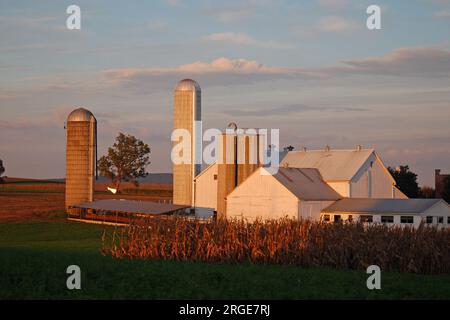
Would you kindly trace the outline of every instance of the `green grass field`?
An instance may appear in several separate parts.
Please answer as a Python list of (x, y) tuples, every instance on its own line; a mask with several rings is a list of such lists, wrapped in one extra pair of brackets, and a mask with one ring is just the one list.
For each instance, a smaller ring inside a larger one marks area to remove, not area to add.
[[(9, 223), (0, 224), (0, 299), (50, 299), (54, 298), (69, 299), (214, 299), (398, 299), (450, 299), (450, 275), (431, 276), (382, 273), (382, 291), (369, 291), (366, 287), (367, 276), (364, 271), (323, 269), (319, 268), (305, 269), (288, 266), (206, 264), (165, 261), (118, 260), (100, 255), (102, 226), (65, 221), (61, 217), (49, 222)], [(66, 287), (66, 267), (72, 264), (80, 265), (82, 273), (82, 289), (70, 291)]]

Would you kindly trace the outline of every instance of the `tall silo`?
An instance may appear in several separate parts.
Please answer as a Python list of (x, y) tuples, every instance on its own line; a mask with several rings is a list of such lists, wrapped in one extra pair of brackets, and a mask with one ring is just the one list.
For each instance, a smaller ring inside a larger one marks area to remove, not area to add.
[(67, 132), (66, 153), (66, 180), (65, 203), (66, 211), (69, 206), (86, 202), (93, 201), (94, 185), (94, 177), (96, 165), (96, 153), (97, 139), (96, 135), (97, 127), (97, 121), (93, 114), (89, 111), (83, 108), (78, 108), (71, 112), (67, 119), (66, 128)]
[(179, 129), (184, 129), (188, 131), (190, 136), (190, 159), (189, 163), (173, 164), (173, 203), (179, 205), (194, 206), (194, 179), (196, 175), (200, 173), (201, 167), (201, 147), (202, 139), (200, 130), (196, 126), (196, 121), (201, 121), (201, 91), (200, 87), (196, 81), (189, 79), (184, 79), (179, 82), (176, 87), (174, 93), (174, 130)]
[(258, 133), (236, 132), (223, 132), (219, 138), (219, 141), (217, 185), (217, 218), (221, 219), (226, 218), (226, 196), (232, 191), (258, 168), (263, 164), (260, 159), (262, 146), (260, 142), (260, 136)]

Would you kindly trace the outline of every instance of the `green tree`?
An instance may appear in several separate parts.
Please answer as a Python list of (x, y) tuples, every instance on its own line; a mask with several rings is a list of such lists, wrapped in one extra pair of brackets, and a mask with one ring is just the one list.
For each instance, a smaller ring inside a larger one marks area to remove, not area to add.
[(450, 204), (450, 177), (447, 177), (444, 181), (444, 183), (442, 193), (442, 197), (446, 202)]
[(410, 170), (408, 165), (400, 166), (394, 169), (395, 168), (388, 167), (389, 171), (395, 180), (397, 186), (404, 194), (410, 198), (418, 198), (420, 190), (417, 181), (417, 174), (416, 174)]
[(1, 177), (5, 171), (4, 164), (3, 166), (3, 162), (0, 158), (0, 182), (1, 184), (3, 182), (3, 178)]
[(98, 168), (100, 172), (100, 175), (110, 178), (119, 193), (122, 181), (131, 181), (138, 187), (138, 178), (147, 176), (146, 168), (150, 163), (149, 159), (150, 147), (142, 141), (131, 135), (119, 133), (113, 146), (108, 149), (108, 153), (106, 156), (102, 156), (98, 161)]

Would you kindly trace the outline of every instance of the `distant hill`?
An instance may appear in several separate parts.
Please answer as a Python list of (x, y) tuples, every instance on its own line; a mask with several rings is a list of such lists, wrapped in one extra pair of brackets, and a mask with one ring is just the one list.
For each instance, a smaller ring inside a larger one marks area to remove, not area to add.
[[(148, 177), (137, 179), (141, 183), (153, 183), (168, 184), (172, 184), (172, 173), (151, 173), (146, 176)], [(99, 176), (97, 181), (100, 182), (107, 182), (111, 181), (108, 178)]]
[[(150, 173), (147, 177), (138, 179), (139, 183), (151, 183), (168, 184), (172, 184), (172, 173)], [(7, 177), (5, 180), (6, 183), (62, 183), (66, 182), (64, 178), (48, 179), (37, 179), (23, 178)], [(109, 178), (99, 176), (97, 181), (103, 183), (109, 182)]]

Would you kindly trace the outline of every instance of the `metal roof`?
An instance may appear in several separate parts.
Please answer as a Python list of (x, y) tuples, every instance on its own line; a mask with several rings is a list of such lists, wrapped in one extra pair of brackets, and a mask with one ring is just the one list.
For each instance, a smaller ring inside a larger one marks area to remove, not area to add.
[(348, 150), (334, 150), (330, 150), (292, 151), (287, 153), (281, 162), (280, 166), (287, 165), (288, 167), (301, 168), (317, 168), (325, 181), (350, 181), (367, 160), (374, 152), (374, 149)]
[(344, 198), (332, 204), (323, 210), (323, 212), (331, 213), (336, 212), (370, 213), (422, 213), (443, 200), (440, 199), (384, 199), (362, 198)]
[(195, 81), (191, 79), (184, 79), (180, 81), (179, 81), (175, 89), (175, 91), (201, 91), (199, 84)]
[(92, 117), (95, 121), (95, 118), (92, 113), (88, 110), (84, 108), (80, 108), (73, 110), (69, 115), (66, 121), (91, 121)]
[(114, 212), (132, 213), (139, 214), (168, 214), (181, 209), (187, 208), (187, 206), (175, 205), (171, 204), (159, 203), (149, 201), (145, 201), (114, 199), (103, 199), (101, 200), (96, 200), (92, 202), (88, 202), (77, 205), (73, 205), (72, 207), (77, 208), (93, 209), (98, 210)]
[(300, 200), (310, 201), (327, 200), (337, 200), (343, 198), (323, 180), (321, 174), (316, 168), (279, 168), (278, 173), (272, 176), (281, 183)]

